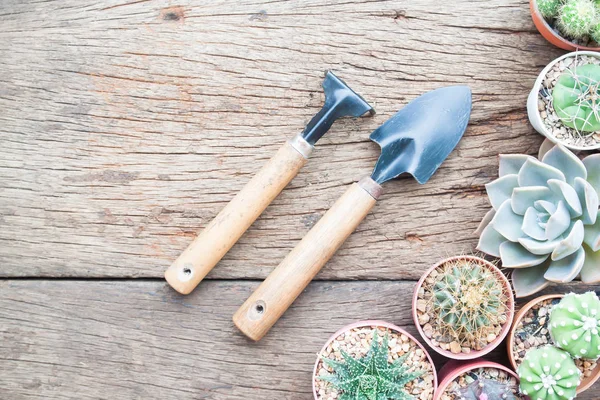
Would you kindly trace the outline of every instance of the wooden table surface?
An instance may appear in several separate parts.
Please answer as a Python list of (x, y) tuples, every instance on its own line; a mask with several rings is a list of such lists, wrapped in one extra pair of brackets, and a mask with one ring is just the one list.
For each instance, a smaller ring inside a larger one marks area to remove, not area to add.
[[(0, 399), (310, 399), (314, 356), (331, 333), (356, 319), (385, 319), (416, 333), (410, 317), (410, 297), (415, 281), (428, 266), (446, 256), (473, 252), (478, 238), (473, 232), (489, 207), (483, 185), (497, 177), (498, 153), (536, 153), (542, 139), (528, 123), (524, 101), (540, 69), (563, 52), (545, 42), (532, 25), (527, 0), (384, 1), (372, 0), (235, 1), (73, 0), (36, 1), (4, 0), (0, 12)], [(230, 319), (235, 310), (344, 191), (348, 184), (370, 173), (380, 151), (367, 135), (409, 100), (429, 90), (451, 84), (469, 84), (474, 101), (470, 126), (458, 147), (426, 186), (407, 178), (388, 183), (377, 206), (284, 317), (262, 341), (254, 345), (237, 332)], [(321, 80), (326, 69), (333, 70), (378, 109), (374, 118), (342, 120), (319, 142), (309, 163), (191, 296), (179, 296), (162, 280), (163, 271), (287, 138), (300, 131), (322, 104)], [(600, 398), (599, 385), (580, 398)]]

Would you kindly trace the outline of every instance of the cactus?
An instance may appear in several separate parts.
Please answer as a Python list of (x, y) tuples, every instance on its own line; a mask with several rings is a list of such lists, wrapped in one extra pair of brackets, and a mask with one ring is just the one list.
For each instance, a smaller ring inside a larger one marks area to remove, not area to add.
[(490, 326), (504, 325), (501, 319), (505, 316), (501, 309), (507, 300), (503, 284), (492, 270), (469, 259), (458, 259), (451, 262), (446, 263), (439, 269), (433, 286), (432, 307), (433, 314), (437, 317), (435, 323), (443, 335), (447, 335), (460, 340), (474, 340), (478, 343), (484, 341)]
[(563, 4), (561, 0), (537, 0), (537, 7), (541, 14), (545, 18), (553, 18), (557, 15)]
[(342, 350), (341, 353), (345, 362), (341, 362), (322, 357), (323, 363), (333, 369), (333, 374), (317, 377), (328, 382), (342, 392), (338, 400), (352, 400), (356, 399), (371, 400), (386, 400), (390, 399), (407, 400), (414, 399), (403, 388), (408, 383), (422, 375), (422, 371), (408, 372), (408, 368), (404, 363), (410, 353), (406, 353), (391, 363), (388, 362), (389, 355), (388, 344), (388, 335), (385, 336), (380, 346), (378, 342), (377, 331), (376, 328), (373, 332), (373, 337), (369, 351), (364, 357), (356, 359)]
[[(599, 22), (595, 24), (595, 25), (592, 29), (590, 36), (596, 43), (600, 44), (600, 22)], [(600, 10), (600, 3), (597, 3), (597, 6), (599, 10)], [(599, 12), (599, 20), (600, 18), (600, 11)]]
[(569, 37), (575, 39), (580, 39), (589, 34), (593, 27), (597, 17), (598, 12), (593, 0), (567, 0), (560, 10), (557, 19), (558, 26), (563, 33)]
[(490, 255), (501, 258), (503, 267), (513, 268), (512, 279), (517, 297), (526, 297), (542, 289), (552, 282), (567, 283), (579, 276), (584, 283), (592, 284), (600, 282), (600, 214), (599, 205), (600, 183), (600, 155), (592, 154), (581, 160), (562, 145), (557, 145), (545, 154), (541, 161), (529, 155), (500, 155), (500, 178), (486, 185), (489, 200), (493, 208), (483, 220), (479, 230), (481, 234), (477, 249)]
[(600, 130), (600, 65), (586, 64), (564, 72), (559, 78), (553, 90), (552, 94), (554, 109), (564, 125), (575, 129), (580, 132), (592, 132)]
[(513, 392), (512, 385), (508, 382), (502, 382), (490, 379), (477, 379), (465, 387), (458, 389), (454, 397), (458, 400), (517, 400), (518, 398)]
[(568, 353), (552, 346), (547, 346), (535, 349), (528, 351), (523, 361), (519, 366), (517, 370), (520, 380), (520, 389), (523, 394), (530, 397), (533, 400), (569, 400), (574, 398), (576, 394), (576, 389), (580, 382), (580, 377), (581, 373)]
[(597, 360), (600, 356), (600, 300), (594, 292), (586, 292), (588, 293), (577, 295), (572, 293), (567, 295), (552, 309), (549, 322), (550, 324), (550, 332), (554, 342), (557, 346), (570, 353), (572, 357)]

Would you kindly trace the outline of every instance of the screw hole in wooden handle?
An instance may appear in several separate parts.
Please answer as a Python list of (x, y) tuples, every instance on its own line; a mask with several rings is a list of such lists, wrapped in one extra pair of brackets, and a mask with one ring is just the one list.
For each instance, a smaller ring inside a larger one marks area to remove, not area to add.
[(182, 282), (186, 282), (190, 280), (193, 276), (193, 273), (194, 269), (192, 264), (190, 263), (185, 263), (181, 268), (178, 274), (178, 279)]
[(248, 318), (253, 321), (256, 321), (261, 319), (266, 311), (266, 304), (263, 300), (259, 300), (255, 302), (253, 306), (249, 308), (248, 313)]

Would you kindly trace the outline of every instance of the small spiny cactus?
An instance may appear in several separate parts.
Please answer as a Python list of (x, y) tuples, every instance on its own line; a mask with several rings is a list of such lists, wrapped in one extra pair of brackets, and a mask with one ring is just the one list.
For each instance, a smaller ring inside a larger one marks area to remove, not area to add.
[[(599, 22), (595, 24), (590, 34), (591, 38), (597, 43), (600, 43), (600, 22)], [(597, 3), (597, 8), (600, 10), (600, 3)], [(600, 18), (600, 11), (599, 12), (599, 20)]]
[(436, 325), (444, 335), (448, 335), (463, 341), (469, 341), (484, 342), (490, 327), (502, 325), (506, 322), (505, 307), (507, 296), (502, 282), (494, 272), (488, 268), (468, 259), (459, 259), (446, 263), (439, 269), (433, 286), (432, 309)]
[(538, 9), (544, 18), (552, 18), (557, 15), (559, 11), (563, 4), (562, 0), (538, 0), (537, 5)]
[(588, 292), (588, 293), (577, 295), (573, 293), (567, 295), (552, 309), (550, 317), (550, 332), (555, 344), (559, 347), (571, 354), (573, 358), (598, 359), (600, 356), (600, 300), (594, 292)]
[(567, 0), (560, 10), (558, 16), (558, 24), (562, 32), (568, 36), (575, 39), (580, 39), (589, 34), (594, 26), (598, 14), (595, 3), (591, 0)]
[(559, 78), (553, 90), (552, 94), (554, 109), (564, 125), (576, 129), (580, 132), (592, 132), (600, 130), (600, 66), (593, 64), (586, 64), (564, 72)]
[(320, 379), (329, 382), (336, 388), (342, 392), (338, 400), (352, 400), (356, 399), (371, 400), (386, 400), (390, 399), (405, 400), (415, 399), (403, 389), (406, 384), (422, 375), (422, 371), (408, 372), (408, 368), (404, 363), (410, 353), (405, 354), (397, 359), (392, 363), (388, 362), (388, 335), (386, 334), (380, 346), (378, 341), (376, 328), (373, 332), (373, 337), (369, 351), (364, 357), (356, 359), (342, 350), (341, 353), (345, 362), (341, 362), (322, 357), (323, 363), (333, 369), (333, 374), (317, 377)]
[(569, 400), (574, 398), (576, 394), (576, 389), (580, 382), (580, 377), (581, 373), (568, 353), (552, 346), (546, 346), (540, 348), (529, 350), (517, 370), (520, 380), (520, 388), (522, 393), (534, 400)]
[(518, 398), (513, 392), (512, 388), (509, 382), (502, 382), (490, 379), (477, 379), (465, 387), (460, 389), (456, 395), (456, 400), (517, 400)]

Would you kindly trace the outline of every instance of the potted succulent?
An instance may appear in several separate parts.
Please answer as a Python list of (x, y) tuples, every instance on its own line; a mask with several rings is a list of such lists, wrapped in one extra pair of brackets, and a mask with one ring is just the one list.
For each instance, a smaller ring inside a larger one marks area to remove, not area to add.
[(539, 75), (528, 97), (527, 106), (529, 119), (534, 129), (545, 136), (554, 143), (560, 143), (573, 150), (590, 150), (600, 148), (600, 53), (585, 51), (570, 53), (556, 59), (546, 66)]
[[(513, 369), (518, 370), (531, 351), (549, 346), (557, 346), (570, 353), (569, 358), (577, 356), (573, 362), (577, 369), (582, 373), (577, 375), (581, 381), (575, 392), (580, 393), (588, 389), (600, 376), (600, 365), (596, 358), (599, 353), (600, 336), (597, 332), (600, 327), (600, 323), (592, 315), (594, 310), (600, 311), (600, 302), (594, 292), (590, 292), (583, 295), (570, 294), (565, 296), (558, 294), (541, 296), (529, 302), (517, 313), (507, 341), (507, 345), (509, 360)], [(574, 332), (579, 339), (573, 339)], [(596, 322), (596, 327), (591, 323)]]
[(503, 267), (513, 269), (512, 280), (516, 297), (525, 297), (540, 291), (551, 282), (567, 283), (579, 276), (583, 282), (592, 284), (600, 282), (600, 220), (599, 216), (600, 172), (600, 154), (593, 154), (581, 160), (563, 146), (557, 145), (544, 154), (542, 161), (527, 155), (500, 155), (499, 178), (485, 186), (492, 208), (484, 218), (478, 230), (480, 234), (478, 250), (501, 259)]
[(476, 360), (467, 362), (451, 361), (444, 366), (440, 372), (440, 384), (435, 393), (434, 400), (521, 400), (522, 398), (518, 391), (518, 377), (513, 371), (499, 364), (487, 361)]
[(566, 50), (598, 50), (600, 45), (600, 2), (593, 0), (530, 0), (530, 9), (535, 26), (545, 39), (556, 46)]
[(514, 312), (514, 300), (509, 281), (495, 265), (478, 257), (470, 256), (459, 256), (444, 260), (430, 268), (422, 277), (416, 286), (413, 298), (413, 318), (418, 330), (426, 342), (438, 353), (451, 359), (473, 359), (488, 353), (500, 344), (509, 331)]
[(375, 400), (399, 399), (404, 400), (431, 400), (437, 385), (437, 377), (434, 365), (425, 348), (411, 335), (397, 326), (381, 321), (361, 321), (347, 326), (332, 335), (319, 353), (313, 371), (313, 391), (315, 400), (352, 400), (356, 399)]

